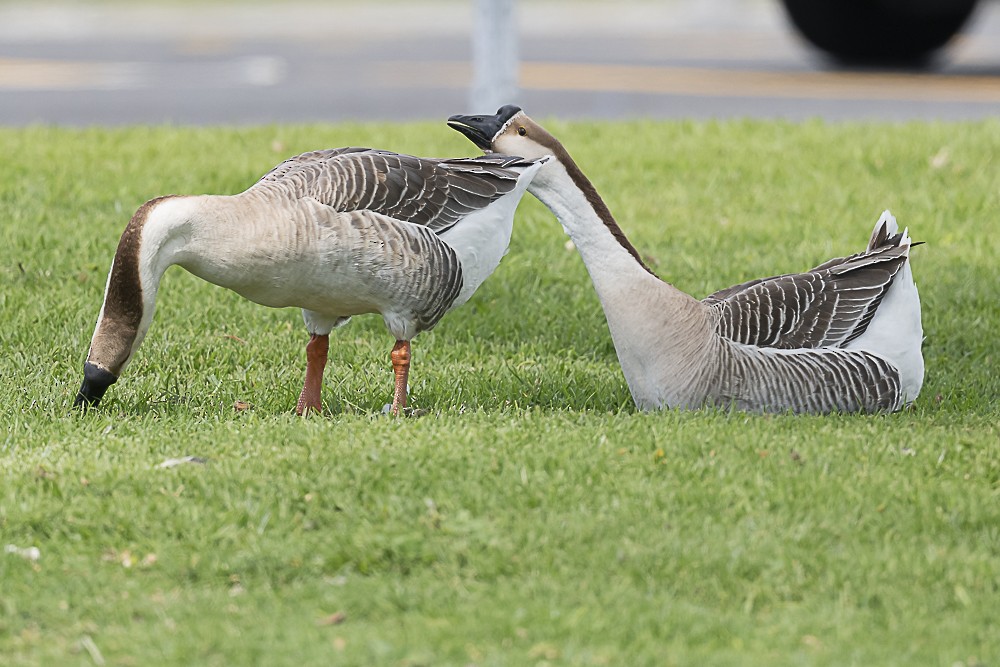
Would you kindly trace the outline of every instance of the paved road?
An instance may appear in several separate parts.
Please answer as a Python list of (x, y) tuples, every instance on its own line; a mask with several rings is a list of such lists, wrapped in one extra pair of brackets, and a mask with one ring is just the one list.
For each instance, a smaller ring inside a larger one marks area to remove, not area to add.
[[(437, 119), (469, 109), (472, 3), (464, 0), (367, 3), (334, 0), (310, 4), (257, 2), (208, 6), (39, 4), (0, 3), (0, 124), (56, 123), (73, 125), (142, 123), (237, 124), (300, 121)], [(995, 117), (1000, 109), (1000, 4), (985, 4), (971, 26), (931, 72), (837, 70), (789, 32), (776, 0), (634, 0), (630, 2), (551, 0), (522, 0), (519, 7), (521, 69), (517, 102), (538, 116), (606, 118), (634, 117), (892, 119), (953, 119)]]

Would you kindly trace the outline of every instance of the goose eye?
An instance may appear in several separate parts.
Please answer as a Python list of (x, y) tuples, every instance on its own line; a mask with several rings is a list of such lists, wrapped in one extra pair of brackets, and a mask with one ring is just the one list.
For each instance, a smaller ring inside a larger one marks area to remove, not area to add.
[(525, 136), (527, 133), (526, 129), (522, 126), (523, 127), (518, 127), (517, 133), (521, 136)]

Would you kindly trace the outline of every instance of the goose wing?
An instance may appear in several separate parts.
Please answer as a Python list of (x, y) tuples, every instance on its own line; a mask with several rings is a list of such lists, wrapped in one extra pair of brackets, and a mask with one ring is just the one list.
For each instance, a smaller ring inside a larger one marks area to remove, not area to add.
[(341, 212), (366, 210), (392, 218), (428, 227), (436, 233), (444, 232), (469, 213), (486, 207), (499, 198), (513, 190), (520, 174), (514, 168), (532, 164), (518, 157), (491, 154), (480, 157), (448, 159), (424, 158), (365, 148), (349, 147), (303, 153), (287, 160), (262, 177), (255, 187), (284, 189), (296, 198), (312, 198)]
[(724, 338), (747, 345), (786, 349), (828, 347), (841, 347), (863, 333), (896, 275), (907, 259), (909, 244), (901, 245), (899, 241), (904, 235), (896, 235), (878, 247), (849, 257), (831, 260), (805, 273), (783, 275), (751, 281), (722, 290), (705, 298), (703, 302), (718, 313), (716, 332)]

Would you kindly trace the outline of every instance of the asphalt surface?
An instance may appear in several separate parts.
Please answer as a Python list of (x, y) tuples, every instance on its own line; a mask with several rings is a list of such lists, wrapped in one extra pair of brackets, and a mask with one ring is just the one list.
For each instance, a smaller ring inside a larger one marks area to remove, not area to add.
[[(468, 0), (363, 3), (335, 0), (312, 3), (192, 5), (0, 3), (0, 124), (118, 125), (139, 123), (238, 124), (307, 121), (440, 119), (457, 112), (490, 111), (470, 108), (473, 3)], [(629, 2), (550, 0), (521, 0), (518, 7), (520, 70), (515, 102), (535, 115), (574, 118), (710, 118), (943, 119), (995, 118), (1000, 110), (1000, 4), (985, 3), (964, 34), (953, 43), (929, 71), (844, 70), (835, 67), (791, 32), (776, 0), (636, 0)]]

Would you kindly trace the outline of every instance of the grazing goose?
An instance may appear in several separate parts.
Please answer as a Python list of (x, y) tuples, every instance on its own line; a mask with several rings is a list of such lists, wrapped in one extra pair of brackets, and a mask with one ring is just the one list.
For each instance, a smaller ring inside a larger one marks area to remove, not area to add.
[(153, 199), (140, 207), (123, 232), (113, 262), (75, 405), (96, 405), (132, 358), (150, 327), (161, 276), (174, 263), (209, 282), (226, 287), (257, 303), (273, 307), (300, 306), (309, 335), (306, 375), (296, 412), (321, 411), (320, 393), (330, 331), (358, 314), (379, 312), (396, 342), (391, 354), (396, 384), (390, 412), (397, 415), (406, 405), (411, 338), (433, 326), (452, 308), (465, 303), (497, 266), (508, 248), (516, 205), (544, 161), (492, 154), (481, 158), (429, 159), (362, 148), (342, 148), (306, 153), (284, 161), (247, 190), (237, 195), (170, 196)]
[(919, 300), (908, 260), (911, 241), (887, 210), (880, 218), (864, 252), (827, 262), (807, 272), (750, 281), (715, 293), (700, 302), (655, 276), (631, 245), (595, 189), (560, 143), (516, 106), (505, 106), (492, 116), (452, 116), (448, 122), (484, 150), (530, 156), (553, 155), (527, 189), (552, 210), (578, 249), (599, 296), (627, 384), (638, 409), (691, 408), (712, 405), (755, 411), (815, 413), (893, 411), (915, 400), (923, 381), (922, 336)]

